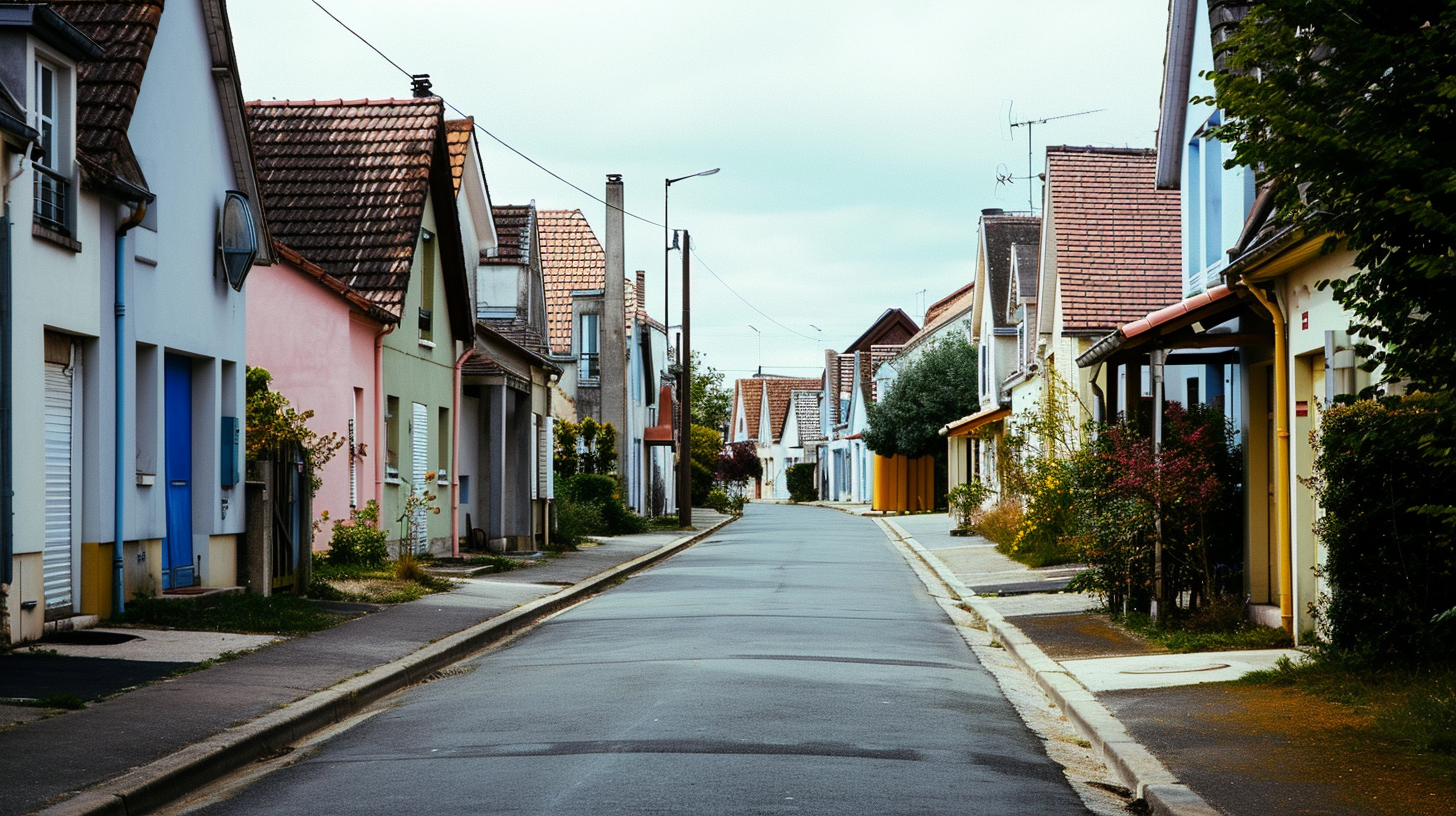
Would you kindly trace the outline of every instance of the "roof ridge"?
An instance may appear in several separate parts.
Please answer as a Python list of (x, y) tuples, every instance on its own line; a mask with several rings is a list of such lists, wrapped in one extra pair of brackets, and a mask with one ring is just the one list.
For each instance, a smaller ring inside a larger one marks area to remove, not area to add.
[(322, 107), (351, 107), (443, 103), (443, 98), (436, 96), (429, 97), (389, 98), (365, 98), (346, 100), (339, 98), (325, 100), (315, 99), (291, 100), (266, 100), (258, 99), (245, 102), (248, 106), (317, 108)]

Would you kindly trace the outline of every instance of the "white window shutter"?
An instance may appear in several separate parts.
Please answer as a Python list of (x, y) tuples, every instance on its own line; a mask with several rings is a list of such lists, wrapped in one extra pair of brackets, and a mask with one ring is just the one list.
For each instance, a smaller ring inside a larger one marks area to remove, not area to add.
[(548, 499), (554, 499), (554, 417), (547, 416), (542, 418), (543, 425), (542, 429), (542, 470), (544, 474), (544, 497)]
[(531, 499), (536, 500), (540, 498), (541, 490), (541, 479), (543, 472), (541, 465), (541, 443), (539, 429), (538, 416), (533, 413), (531, 417), (532, 461)]

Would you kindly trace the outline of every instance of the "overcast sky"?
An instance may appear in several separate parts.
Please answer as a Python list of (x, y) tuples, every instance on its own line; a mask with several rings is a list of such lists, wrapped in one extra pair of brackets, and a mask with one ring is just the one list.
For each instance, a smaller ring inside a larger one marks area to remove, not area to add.
[[(846, 347), (887, 308), (901, 307), (919, 322), (924, 307), (971, 280), (977, 215), (982, 208), (1027, 209), (1027, 128), (1008, 129), (1008, 122), (1104, 110), (1031, 127), (1037, 173), (1047, 144), (1153, 146), (1167, 15), (1167, 0), (882, 1), (664, 2), (568, 0), (320, 0), (322, 4), (410, 73), (430, 73), (437, 93), (517, 150), (600, 198), (608, 172), (624, 175), (626, 210), (661, 224), (664, 180), (719, 166), (721, 173), (672, 185), (671, 225), (690, 230), (698, 257), (693, 276), (693, 345), (730, 378), (764, 371), (817, 377), (825, 349)], [(410, 81), (307, 0), (233, 0), (230, 9), (245, 97), (267, 99), (406, 98)], [(481, 134), (485, 170), (494, 203), (582, 210), (602, 239), (605, 208)], [(647, 269), (649, 309), (662, 319), (663, 229), (627, 218), (627, 270)], [(679, 257), (673, 253), (670, 323), (679, 323)]]

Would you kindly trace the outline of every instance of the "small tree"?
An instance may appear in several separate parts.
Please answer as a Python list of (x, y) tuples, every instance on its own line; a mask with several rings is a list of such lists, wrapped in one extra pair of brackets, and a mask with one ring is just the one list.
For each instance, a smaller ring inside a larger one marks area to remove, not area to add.
[(817, 467), (814, 462), (802, 462), (790, 466), (786, 471), (786, 481), (790, 496), (790, 500), (794, 502), (802, 502), (813, 501), (818, 498), (818, 493), (816, 477)]
[(724, 374), (707, 365), (702, 354), (695, 350), (692, 354), (691, 401), (691, 424), (722, 431), (727, 427), (731, 411), (733, 392), (723, 386)]
[(947, 423), (978, 410), (976, 352), (964, 336), (957, 334), (935, 342), (898, 374), (887, 392), (879, 401), (868, 406), (868, 427), (864, 432), (864, 443), (876, 453), (885, 456), (903, 455), (914, 458), (944, 450), (945, 444), (938, 431)]
[(749, 440), (730, 444), (719, 453), (717, 459), (716, 474), (718, 479), (741, 494), (749, 480), (762, 478), (763, 472), (762, 463), (756, 455), (755, 444)]
[(566, 479), (579, 473), (590, 474), (613, 475), (617, 470), (616, 430), (611, 423), (600, 423), (588, 416), (579, 423), (562, 420), (555, 422), (553, 459), (556, 474)]
[(690, 455), (691, 499), (694, 506), (702, 506), (713, 486), (717, 460), (723, 448), (722, 435), (716, 430), (692, 424), (690, 428)]

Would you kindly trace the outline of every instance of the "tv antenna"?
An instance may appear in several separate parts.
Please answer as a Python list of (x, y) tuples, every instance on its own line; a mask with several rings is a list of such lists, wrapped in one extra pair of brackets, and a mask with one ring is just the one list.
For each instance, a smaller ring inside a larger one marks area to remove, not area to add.
[[(1057, 120), (1081, 116), (1103, 111), (1107, 109), (1096, 109), (1074, 113), (1009, 123), (1009, 128), (1026, 127), (1028, 143), (1028, 208), (1030, 212), (1035, 213), (1034, 200), (1034, 186), (1031, 182), (1036, 178), (1033, 166), (1033, 157), (1032, 132), (1033, 126)], [(997, 182), (1011, 182), (1015, 178), (1008, 173), (1003, 175), (998, 173)], [(1008, 119), (1010, 111), (1008, 107)]]

